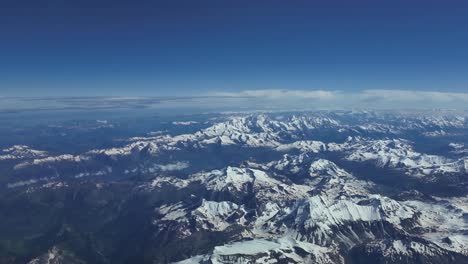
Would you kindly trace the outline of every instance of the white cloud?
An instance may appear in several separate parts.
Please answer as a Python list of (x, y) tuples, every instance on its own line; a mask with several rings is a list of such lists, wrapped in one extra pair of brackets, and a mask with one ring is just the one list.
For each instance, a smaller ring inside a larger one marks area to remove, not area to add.
[(365, 90), (360, 93), (360, 96), (364, 99), (376, 99), (389, 101), (412, 102), (455, 102), (459, 101), (468, 103), (468, 93), (441, 92), (435, 91), (425, 91), (403, 90)]
[(420, 109), (427, 108), (452, 108), (464, 109), (468, 108), (468, 93), (443, 92), (435, 91), (403, 90), (380, 90), (374, 89), (354, 91), (308, 90), (269, 89), (267, 90), (247, 90), (235, 92), (220, 92), (212, 93), (211, 96), (220, 96), (225, 105), (232, 105), (254, 107), (273, 109), (276, 108), (286, 109), (290, 108), (295, 109), (338, 109), (361, 108), (391, 109), (414, 108)]
[(468, 110), (468, 92), (453, 92), (406, 90), (381, 90), (373, 89), (356, 91), (322, 90), (274, 89), (265, 89), (263, 90), (244, 90), (231, 92), (215, 91), (207, 94), (189, 95), (182, 97), (101, 97), (79, 98), (16, 98), (0, 99), (0, 112), (51, 110), (69, 110), (130, 109), (139, 109), (143, 108), (154, 109), (207, 112), (205, 111), (247, 111), (258, 110), (262, 111), (295, 110), (314, 110), (325, 109), (329, 110), (365, 108), (372, 109), (431, 109), (435, 108), (456, 109)]
[(280, 99), (300, 98), (309, 99), (333, 99), (338, 93), (337, 91), (317, 90), (298, 90), (276, 89), (264, 89), (260, 90), (245, 90), (237, 92), (216, 92), (208, 94), (213, 96), (232, 97), (248, 97), (257, 98)]
[(189, 167), (189, 163), (184, 161), (182, 162), (178, 162), (166, 164), (161, 164), (155, 165), (162, 171), (176, 171), (185, 169)]

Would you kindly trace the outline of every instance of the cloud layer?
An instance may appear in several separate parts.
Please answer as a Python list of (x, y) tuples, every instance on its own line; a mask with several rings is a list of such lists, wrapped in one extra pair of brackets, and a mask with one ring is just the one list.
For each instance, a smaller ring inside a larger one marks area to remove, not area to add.
[(350, 91), (306, 90), (247, 90), (238, 92), (224, 93), (212, 93), (212, 95), (228, 97), (225, 99), (237, 99), (240, 101), (254, 103), (256, 106), (278, 108), (282, 108), (329, 109), (353, 109), (357, 108), (390, 109), (431, 109), (436, 108), (455, 109), (459, 109), (463, 110), (468, 109), (468, 93), (441, 92), (435, 91), (399, 90), (372, 90)]
[(263, 90), (246, 90), (238, 92), (216, 92), (212, 93), (212, 95), (224, 97), (244, 97), (265, 98), (274, 99), (297, 98), (320, 99), (330, 99), (335, 97), (337, 91), (317, 90), (295, 90), (273, 89), (267, 89)]
[(0, 97), (0, 112), (8, 112), (64, 110), (102, 110), (125, 109), (152, 109), (167, 110), (176, 109), (185, 110), (189, 109), (203, 111), (238, 111), (261, 110), (292, 110), (345, 109), (367, 108), (372, 109), (432, 109), (436, 108), (468, 110), (468, 93), (440, 92), (434, 91), (398, 90), (371, 90), (351, 91), (272, 89), (266, 90), (246, 90), (233, 92), (217, 91), (205, 94), (182, 97), (70, 97), (44, 98), (22, 98)]

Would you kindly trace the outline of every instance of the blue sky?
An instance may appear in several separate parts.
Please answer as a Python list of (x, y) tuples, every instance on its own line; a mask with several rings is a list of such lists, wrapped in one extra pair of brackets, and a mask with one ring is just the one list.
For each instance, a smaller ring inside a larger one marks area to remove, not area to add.
[(0, 96), (186, 96), (228, 93), (265, 89), (311, 91), (315, 90), (338, 91), (349, 93), (379, 89), (390, 90), (432, 91), (464, 93), (468, 91), (468, 5), (465, 1), (277, 1), (142, 1), (137, 4), (133, 1), (20, 1), (4, 0), (0, 4)]

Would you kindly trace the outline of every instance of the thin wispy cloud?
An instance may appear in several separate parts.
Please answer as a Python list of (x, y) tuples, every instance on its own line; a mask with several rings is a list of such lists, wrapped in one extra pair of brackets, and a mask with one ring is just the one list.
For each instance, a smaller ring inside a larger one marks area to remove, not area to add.
[(320, 99), (333, 99), (339, 93), (338, 91), (316, 90), (298, 90), (276, 89), (266, 89), (262, 90), (245, 90), (237, 92), (214, 92), (207, 95), (211, 95), (225, 97), (243, 97), (266, 98), (274, 99), (297, 98)]
[(439, 92), (437, 91), (423, 91), (401, 90), (365, 90), (360, 93), (361, 97), (365, 99), (370, 98), (382, 100), (392, 101), (419, 102), (454, 102), (459, 101), (468, 103), (468, 93)]
[(16, 112), (45, 110), (49, 111), (72, 110), (107, 110), (130, 109), (195, 109), (200, 111), (265, 110), (287, 110), (354, 109), (358, 108), (379, 109), (429, 109), (438, 108), (468, 110), (468, 93), (409, 90), (369, 90), (353, 91), (323, 90), (269, 89), (263, 90), (244, 90), (231, 92), (219, 91), (198, 95), (163, 97), (73, 97), (36, 98), (0, 97), (0, 112)]
[[(321, 109), (341, 109), (360, 108), (393, 109), (411, 108), (422, 109), (442, 108), (453, 109), (468, 109), (468, 93), (410, 90), (384, 90), (372, 89), (353, 91), (307, 90), (267, 89), (265, 90), (247, 90), (235, 92), (226, 92), (212, 93), (212, 95), (223, 96), (229, 98), (236, 98), (240, 103), (247, 101), (252, 105), (260, 106), (266, 105), (270, 108), (277, 106), (282, 109), (288, 108)], [(242, 100), (244, 97), (248, 100)]]

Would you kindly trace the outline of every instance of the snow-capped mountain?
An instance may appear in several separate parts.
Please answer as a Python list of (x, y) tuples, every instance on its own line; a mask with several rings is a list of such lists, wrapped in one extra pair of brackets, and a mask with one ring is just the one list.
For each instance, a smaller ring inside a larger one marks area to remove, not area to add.
[(422, 176), (434, 174), (455, 173), (465, 173), (464, 159), (456, 160), (437, 155), (431, 155), (420, 153), (415, 151), (410, 142), (400, 139), (372, 140), (365, 140), (361, 139), (353, 140), (351, 140), (343, 145), (343, 146), (349, 154), (346, 159), (359, 162), (368, 161), (374, 162), (378, 167), (402, 168), (409, 176)]
[[(283, 159), (266, 164), (252, 164), (253, 168), (247, 167), (242, 168), (228, 167), (226, 169), (196, 174), (189, 177), (188, 182), (201, 184), (206, 191), (199, 205), (177, 203), (172, 205), (164, 205), (158, 211), (163, 217), (153, 223), (163, 229), (172, 228), (181, 238), (195, 236), (204, 230), (236, 232), (241, 241), (212, 248), (211, 253), (192, 257), (180, 263), (233, 263), (278, 261), (282, 258), (292, 263), (344, 263), (353, 249), (368, 244), (365, 248), (367, 253), (375, 253), (375, 243), (382, 243), (382, 256), (390, 255), (411, 258), (417, 255), (442, 258), (452, 255), (463, 260), (466, 248), (460, 248), (458, 242), (468, 238), (463, 230), (467, 230), (463, 214), (467, 213), (467, 209), (448, 202), (444, 204), (436, 201), (426, 202), (415, 200), (398, 201), (372, 192), (374, 184), (358, 180), (351, 174), (330, 161), (323, 159), (307, 159), (304, 155), (294, 156), (285, 155)], [(289, 176), (281, 177), (280, 172), (292, 175), (296, 172), (293, 166), (301, 166), (306, 168), (308, 179), (299, 184), (288, 180)], [(447, 215), (456, 216), (455, 220), (442, 220), (435, 211), (447, 210)], [(452, 246), (448, 245), (449, 238), (441, 238), (439, 234), (448, 232), (447, 228), (451, 230), (453, 239)], [(438, 217), (439, 226), (435, 226), (432, 221)], [(392, 243), (388, 244), (388, 239), (394, 239)], [(205, 198), (216, 199), (210, 202)]]
[[(468, 158), (466, 154), (468, 120), (465, 116), (441, 113), (400, 113), (365, 111), (323, 111), (311, 113), (226, 114), (189, 122), (165, 122), (168, 130), (152, 131), (116, 141), (115, 145), (78, 151), (36, 150), (20, 144), (4, 149), (0, 156), (0, 165), (5, 176), (1, 179), (0, 213), (5, 216), (5, 225), (0, 225), (0, 233), (4, 233), (7, 240), (0, 240), (0, 262), (16, 263), (209, 263), (468, 263)], [(12, 208), (21, 208), (25, 217), (19, 217)]]
[[(466, 209), (449, 203), (413, 201), (398, 201), (361, 188), (371, 188), (372, 184), (362, 182), (330, 161), (319, 159), (309, 162), (309, 178), (320, 178), (320, 184), (316, 181), (305, 181), (302, 186), (292, 183), (286, 184), (270, 178), (268, 184), (260, 184), (252, 188), (255, 192), (251, 199), (255, 199), (255, 214), (244, 220), (239, 220), (239, 214), (231, 224), (243, 226), (239, 230), (242, 242), (215, 247), (211, 253), (191, 258), (182, 263), (203, 263), (208, 260), (214, 263), (242, 263), (249, 261), (264, 263), (271, 261), (279, 261), (283, 258), (291, 263), (345, 263), (352, 249), (366, 245), (366, 253), (375, 254), (375, 243), (382, 243), (382, 257), (389, 255), (411, 259), (418, 254), (424, 257), (443, 258), (453, 254), (454, 258), (466, 259), (464, 249), (459, 248), (457, 242), (452, 242), (453, 246), (449, 247), (442, 241), (452, 241), (447, 239), (441, 239), (436, 234), (447, 232), (446, 227), (457, 234), (452, 236), (454, 241), (462, 241), (468, 237), (466, 233), (467, 227), (462, 215), (466, 213)], [(207, 190), (229, 188), (233, 192), (250, 193), (252, 189), (244, 188), (245, 184), (254, 182), (255, 170), (227, 168), (225, 172), (213, 172), (208, 175), (218, 174), (223, 181), (212, 184), (208, 181), (203, 183)], [(212, 215), (227, 215), (232, 213), (232, 207), (237, 211), (238, 207), (227, 204), (222, 205), (218, 202), (212, 204)], [(289, 188), (301, 190), (309, 190), (309, 195), (294, 195), (294, 203), (284, 203), (292, 198), (290, 193), (277, 191)], [(436, 211), (447, 210), (447, 215), (456, 216), (453, 221), (438, 219), (439, 226), (433, 225), (431, 221), (438, 217)], [(261, 182), (265, 182), (267, 177), (272, 178), (267, 174), (262, 174)], [(211, 226), (225, 222), (213, 219)], [(311, 253), (303, 256), (295, 250)], [(285, 251), (290, 245), (295, 245), (292, 249)], [(258, 199), (257, 195), (268, 200)], [(282, 188), (274, 190), (275, 185)], [(199, 207), (192, 212), (199, 212)], [(280, 165), (284, 160), (277, 161)], [(248, 205), (243, 211), (249, 210)], [(445, 220), (450, 227), (445, 226)], [(202, 204), (208, 203), (204, 199)], [(388, 239), (393, 242), (387, 243)], [(249, 205), (253, 204), (245, 201)]]
[(0, 155), (0, 161), (3, 160), (17, 160), (28, 159), (45, 157), (49, 154), (47, 152), (38, 150), (35, 150), (25, 145), (15, 145), (11, 147), (1, 150)]

